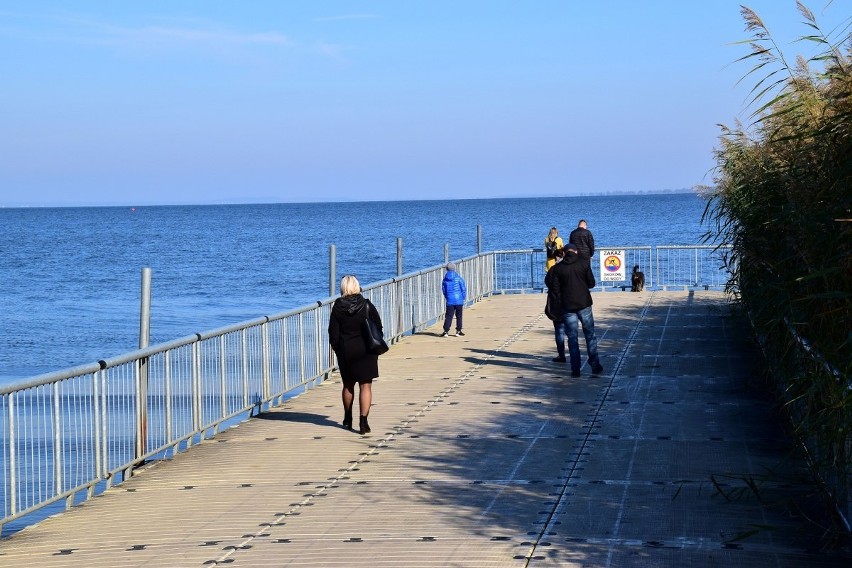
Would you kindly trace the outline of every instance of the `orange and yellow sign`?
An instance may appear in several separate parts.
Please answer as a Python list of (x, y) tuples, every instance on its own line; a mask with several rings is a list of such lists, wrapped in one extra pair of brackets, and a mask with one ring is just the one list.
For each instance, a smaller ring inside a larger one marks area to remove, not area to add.
[(622, 248), (617, 250), (607, 250), (601, 251), (600, 258), (601, 267), (600, 276), (601, 282), (615, 282), (626, 281), (625, 262), (625, 254)]

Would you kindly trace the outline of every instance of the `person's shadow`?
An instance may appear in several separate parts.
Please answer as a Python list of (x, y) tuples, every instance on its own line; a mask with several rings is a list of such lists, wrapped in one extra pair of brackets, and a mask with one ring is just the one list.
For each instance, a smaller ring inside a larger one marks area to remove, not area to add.
[(288, 411), (286, 410), (274, 410), (261, 413), (255, 417), (258, 419), (284, 421), (298, 423), (307, 423), (321, 426), (341, 428), (341, 423), (331, 420), (326, 416), (310, 413)]

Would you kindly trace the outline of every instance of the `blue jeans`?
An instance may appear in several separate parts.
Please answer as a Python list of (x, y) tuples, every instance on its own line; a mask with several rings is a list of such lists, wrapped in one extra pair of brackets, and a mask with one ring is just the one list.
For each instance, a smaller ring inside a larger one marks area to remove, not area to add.
[(564, 312), (564, 319), (568, 342), (571, 368), (572, 373), (576, 374), (580, 372), (581, 364), (581, 358), (578, 337), (579, 328), (578, 323), (582, 324), (585, 341), (588, 355), (588, 362), (593, 371), (601, 366), (599, 359), (597, 348), (597, 342), (594, 331), (594, 320), (591, 306), (575, 312), (568, 311)]
[(565, 324), (564, 320), (561, 321), (554, 321), (553, 323), (554, 327), (555, 339), (557, 350), (558, 358), (565, 359)]

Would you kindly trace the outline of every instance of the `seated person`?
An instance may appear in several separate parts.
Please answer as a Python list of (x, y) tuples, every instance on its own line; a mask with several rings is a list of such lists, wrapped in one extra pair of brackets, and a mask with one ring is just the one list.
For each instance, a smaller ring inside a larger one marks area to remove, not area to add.
[(631, 292), (639, 292), (643, 291), (645, 283), (645, 275), (640, 269), (639, 265), (635, 265), (633, 269), (631, 280), (632, 284)]

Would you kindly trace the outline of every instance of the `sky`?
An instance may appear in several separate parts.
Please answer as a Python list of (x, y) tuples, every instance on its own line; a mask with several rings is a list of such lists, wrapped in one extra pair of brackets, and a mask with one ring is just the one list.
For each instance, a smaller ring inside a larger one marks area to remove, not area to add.
[[(794, 41), (810, 32), (792, 0), (588, 0), (470, 1), (328, 0), (148, 0), (139, 3), (92, 0), (0, 0), (0, 206), (41, 206), (259, 203), (516, 197), (666, 191), (711, 185), (721, 124), (749, 123), (748, 95), (756, 79), (739, 82), (751, 64), (735, 61), (748, 53), (741, 3), (757, 12), (789, 59), (814, 53), (808, 42)], [(852, 0), (806, 0), (824, 31), (848, 35)]]

